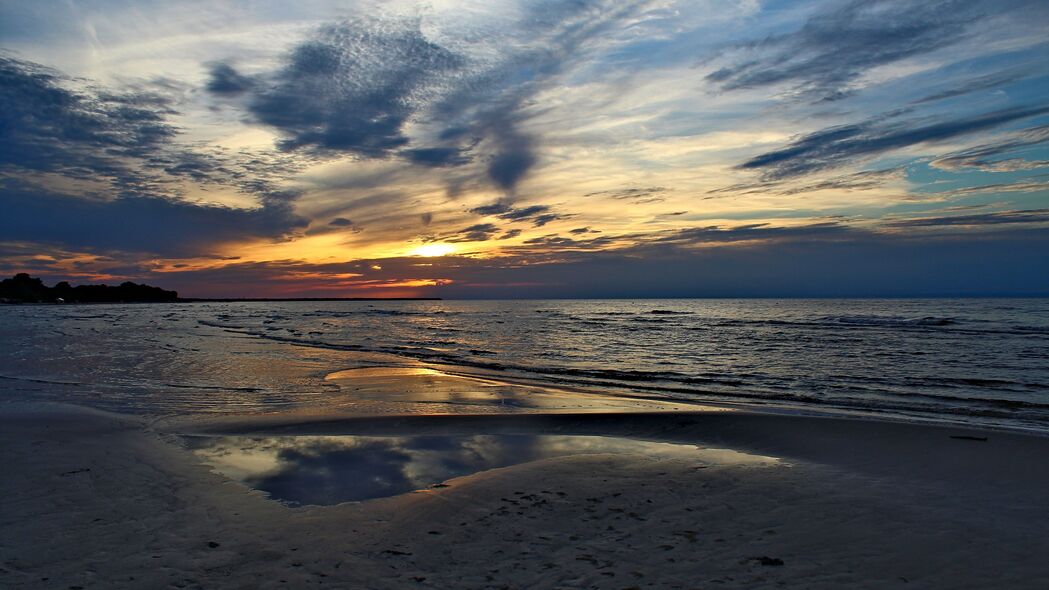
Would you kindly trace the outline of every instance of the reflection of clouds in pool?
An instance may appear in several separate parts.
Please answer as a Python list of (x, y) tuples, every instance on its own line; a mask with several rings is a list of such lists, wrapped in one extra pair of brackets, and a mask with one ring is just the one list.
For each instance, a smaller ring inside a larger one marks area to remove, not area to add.
[(445, 480), (485, 470), (552, 457), (595, 453), (637, 454), (656, 459), (685, 459), (703, 463), (773, 465), (778, 460), (724, 449), (702, 449), (692, 445), (644, 441), (612, 437), (514, 434), (509, 435), (377, 437), (345, 436), (298, 436), (259, 438), (245, 437), (187, 437), (187, 443), (194, 452), (219, 472), (269, 494), (272, 498), (291, 504), (325, 505), (395, 495), (427, 487)]
[(405, 475), (405, 466), (413, 460), (411, 456), (385, 441), (366, 441), (353, 445), (339, 445), (325, 440), (312, 445), (300, 448), (286, 448), (278, 451), (278, 457), (283, 468), (278, 471), (245, 479), (248, 485), (266, 492), (277, 499), (286, 499), (298, 504), (329, 504), (335, 501), (355, 500), (399, 494), (415, 488), (414, 483)]

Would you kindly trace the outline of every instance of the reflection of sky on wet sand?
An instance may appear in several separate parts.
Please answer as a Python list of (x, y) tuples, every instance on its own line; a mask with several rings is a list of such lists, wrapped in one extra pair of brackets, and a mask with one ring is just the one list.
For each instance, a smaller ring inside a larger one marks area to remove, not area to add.
[(449, 479), (485, 470), (547, 458), (571, 455), (609, 453), (643, 455), (650, 458), (691, 460), (703, 464), (731, 464), (774, 465), (780, 462), (774, 458), (747, 454), (732, 450), (702, 448), (691, 445), (644, 441), (611, 437), (514, 434), (510, 435), (437, 436), (322, 436), (250, 437), (186, 437), (188, 446), (206, 463), (222, 474), (268, 494), (274, 499), (293, 505), (327, 505), (395, 495), (428, 487)]

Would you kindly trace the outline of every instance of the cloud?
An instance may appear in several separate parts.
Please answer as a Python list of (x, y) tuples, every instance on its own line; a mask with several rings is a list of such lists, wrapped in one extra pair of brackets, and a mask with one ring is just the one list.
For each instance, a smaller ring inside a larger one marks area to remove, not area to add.
[(255, 80), (236, 71), (231, 64), (223, 62), (216, 62), (209, 65), (209, 79), (204, 88), (211, 93), (226, 96), (235, 96), (245, 93), (255, 85)]
[(335, 217), (328, 222), (325, 226), (315, 228), (311, 227), (306, 233), (309, 235), (313, 235), (332, 232), (333, 231), (359, 233), (364, 229), (362, 226), (347, 218), (343, 217)]
[(521, 208), (510, 208), (498, 215), (499, 218), (512, 221), (517, 221), (526, 220), (548, 211), (550, 207), (543, 205), (535, 205)]
[(1040, 224), (1049, 223), (1049, 209), (1038, 209), (1035, 210), (1007, 211), (981, 214), (940, 217), (918, 218), (895, 221), (885, 225), (892, 227), (901, 228), (916, 227), (931, 227), (984, 226), (990, 226), (1006, 224)]
[(486, 241), (491, 239), (502, 230), (495, 225), (487, 222), (483, 224), (476, 224), (465, 228), (457, 232), (452, 236), (444, 239), (443, 241), (452, 243), (482, 241)]
[(1019, 149), (1049, 142), (1049, 125), (1043, 125), (1011, 134), (994, 142), (979, 145), (943, 155), (930, 162), (931, 166), (944, 170), (959, 171), (966, 169), (976, 169), (991, 172), (1008, 172), (1049, 167), (1049, 161), (1028, 160), (1019, 158), (997, 159)]
[(133, 180), (124, 159), (147, 156), (170, 142), (178, 130), (165, 119), (174, 112), (168, 99), (158, 94), (75, 91), (65, 87), (71, 82), (56, 71), (36, 64), (0, 55), (0, 157), (0, 171), (14, 167), (43, 172), (57, 172), (81, 178), (108, 178), (129, 181)]
[(503, 201), (499, 201), (488, 205), (479, 206), (469, 210), (469, 212), (481, 215), (496, 215), (505, 213), (512, 210), (512, 206), (510, 204)]
[(496, 142), (498, 151), (492, 158), (487, 167), (488, 174), (498, 187), (510, 192), (531, 168), (536, 164), (537, 158), (533, 151), (533, 143), (531, 139), (523, 135), (507, 131), (496, 135)]
[(997, 72), (968, 80), (960, 85), (954, 84), (943, 90), (926, 96), (913, 102), (912, 104), (919, 104), (937, 101), (961, 96), (982, 90), (994, 88), (1017, 80), (1028, 74), (1030, 70), (1022, 70), (1018, 69), (1004, 72)]
[(1006, 109), (931, 123), (916, 121), (894, 122), (892, 117), (878, 117), (858, 123), (828, 128), (797, 138), (786, 147), (755, 156), (737, 168), (761, 171), (763, 180), (773, 181), (791, 178), (822, 170), (839, 167), (895, 150), (929, 142), (942, 141), (1000, 126), (1009, 123), (1049, 113), (1049, 106), (1040, 105)]
[(550, 2), (525, 8), (518, 22), (494, 26), (478, 25), (466, 35), (447, 34), (441, 27), (424, 27), (427, 19), (381, 15), (350, 19), (320, 27), (286, 54), (281, 68), (249, 77), (239, 73), (227, 62), (211, 62), (207, 90), (227, 98), (240, 96), (239, 103), (253, 120), (279, 132), (278, 149), (329, 158), (347, 154), (362, 158), (397, 159), (431, 168), (466, 168), (467, 172), (449, 180), (450, 190), (475, 176), (483, 178), (512, 198), (518, 185), (540, 162), (541, 135), (527, 128), (529, 121), (544, 109), (535, 100), (543, 91), (558, 84), (566, 69), (580, 60), (602, 36), (633, 23), (644, 14), (647, 1), (582, 0), (575, 2)]
[(545, 214), (541, 215), (538, 215), (532, 218), (533, 225), (536, 227), (540, 227), (544, 226), (548, 223), (566, 217), (556, 214)]
[(457, 147), (437, 147), (433, 148), (413, 148), (403, 150), (399, 153), (414, 163), (432, 167), (440, 167), (459, 166), (467, 164), (471, 161), (467, 151)]
[(586, 197), (605, 197), (617, 200), (627, 200), (634, 204), (645, 204), (662, 202), (666, 200), (663, 195), (671, 190), (667, 188), (658, 186), (652, 187), (634, 187), (622, 189), (591, 192), (584, 195)]
[[(26, 172), (52, 173), (108, 186), (96, 189), (95, 198), (146, 195), (179, 197), (178, 181), (185, 178), (198, 183), (224, 185), (256, 196), (261, 200), (290, 201), (298, 195), (281, 184), (288, 175), (301, 169), (306, 161), (268, 152), (235, 152), (220, 148), (202, 148), (177, 142), (180, 131), (169, 119), (180, 114), (174, 107), (174, 100), (161, 92), (140, 90), (116, 91), (73, 80), (56, 71), (37, 64), (0, 56), (0, 134), (0, 175), (19, 179), (18, 186), (28, 182)], [(162, 91), (169, 85), (162, 81), (155, 86)]]
[(89, 251), (117, 251), (146, 253), (171, 257), (188, 257), (212, 254), (222, 244), (261, 238), (281, 239), (306, 225), (305, 220), (293, 214), (289, 206), (277, 204), (250, 209), (240, 209), (198, 204), (151, 196), (124, 196), (111, 200), (89, 200), (41, 192), (13, 190), (0, 190), (0, 234), (7, 240), (57, 244)]
[(968, 186), (940, 192), (935, 194), (947, 196), (957, 196), (977, 194), (998, 193), (1024, 193), (1049, 191), (1049, 181), (1043, 180), (1022, 180), (1014, 182), (1001, 183), (986, 185)]
[(555, 220), (564, 219), (571, 216), (563, 215), (549, 212), (550, 207), (545, 205), (538, 205), (516, 208), (504, 201), (500, 201), (487, 205), (471, 208), (469, 212), (481, 215), (488, 215), (512, 222), (530, 221), (536, 227), (540, 227)]
[(706, 79), (724, 90), (755, 88), (784, 84), (790, 86), (793, 95), (812, 101), (836, 100), (851, 95), (851, 84), (871, 69), (952, 45), (965, 37), (968, 28), (982, 17), (985, 11), (984, 3), (959, 0), (912, 2), (905, 0), (855, 0), (833, 8), (820, 10), (795, 31), (736, 46), (733, 62), (708, 75)]
[[(284, 150), (306, 149), (321, 152), (347, 152), (374, 158), (386, 157), (409, 143), (404, 129), (410, 118), (425, 102), (426, 98), (440, 82), (440, 75), (462, 67), (462, 58), (426, 39), (415, 21), (397, 20), (354, 19), (323, 27), (309, 40), (296, 46), (286, 58), (283, 67), (272, 75), (261, 79), (247, 103), (248, 110), (258, 120), (283, 134), (278, 146)], [(416, 159), (432, 159), (436, 154), (415, 152)]]
[(790, 183), (777, 180), (758, 182), (740, 183), (710, 190), (706, 199), (715, 198), (719, 195), (778, 194), (787, 196), (827, 190), (850, 191), (865, 191), (881, 188), (891, 181), (904, 179), (907, 171), (902, 166), (879, 170), (867, 170), (825, 178), (814, 182)]

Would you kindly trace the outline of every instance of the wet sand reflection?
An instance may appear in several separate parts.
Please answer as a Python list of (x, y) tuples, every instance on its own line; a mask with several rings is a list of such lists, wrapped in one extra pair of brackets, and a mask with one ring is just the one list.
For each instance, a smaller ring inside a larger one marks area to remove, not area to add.
[(516, 434), (462, 436), (379, 436), (185, 437), (189, 448), (218, 472), (268, 494), (271, 498), (290, 505), (328, 505), (396, 495), (433, 486), (449, 479), (490, 469), (560, 456), (603, 453), (638, 454), (657, 459), (682, 459), (704, 464), (719, 463), (770, 465), (779, 464), (776, 458), (745, 454), (733, 450), (700, 448), (693, 445), (656, 442), (614, 437)]

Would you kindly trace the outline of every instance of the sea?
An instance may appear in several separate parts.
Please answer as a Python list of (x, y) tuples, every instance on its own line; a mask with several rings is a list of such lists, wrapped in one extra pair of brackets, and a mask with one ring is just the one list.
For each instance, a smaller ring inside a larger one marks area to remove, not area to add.
[(274, 412), (325, 407), (341, 393), (325, 376), (347, 369), (402, 364), (595, 395), (716, 405), (776, 412), (858, 416), (979, 426), (1049, 434), (1049, 299), (650, 299), (612, 300), (192, 302), (163, 304), (0, 305), (0, 400), (39, 400), (76, 403), (113, 411), (152, 415)]

